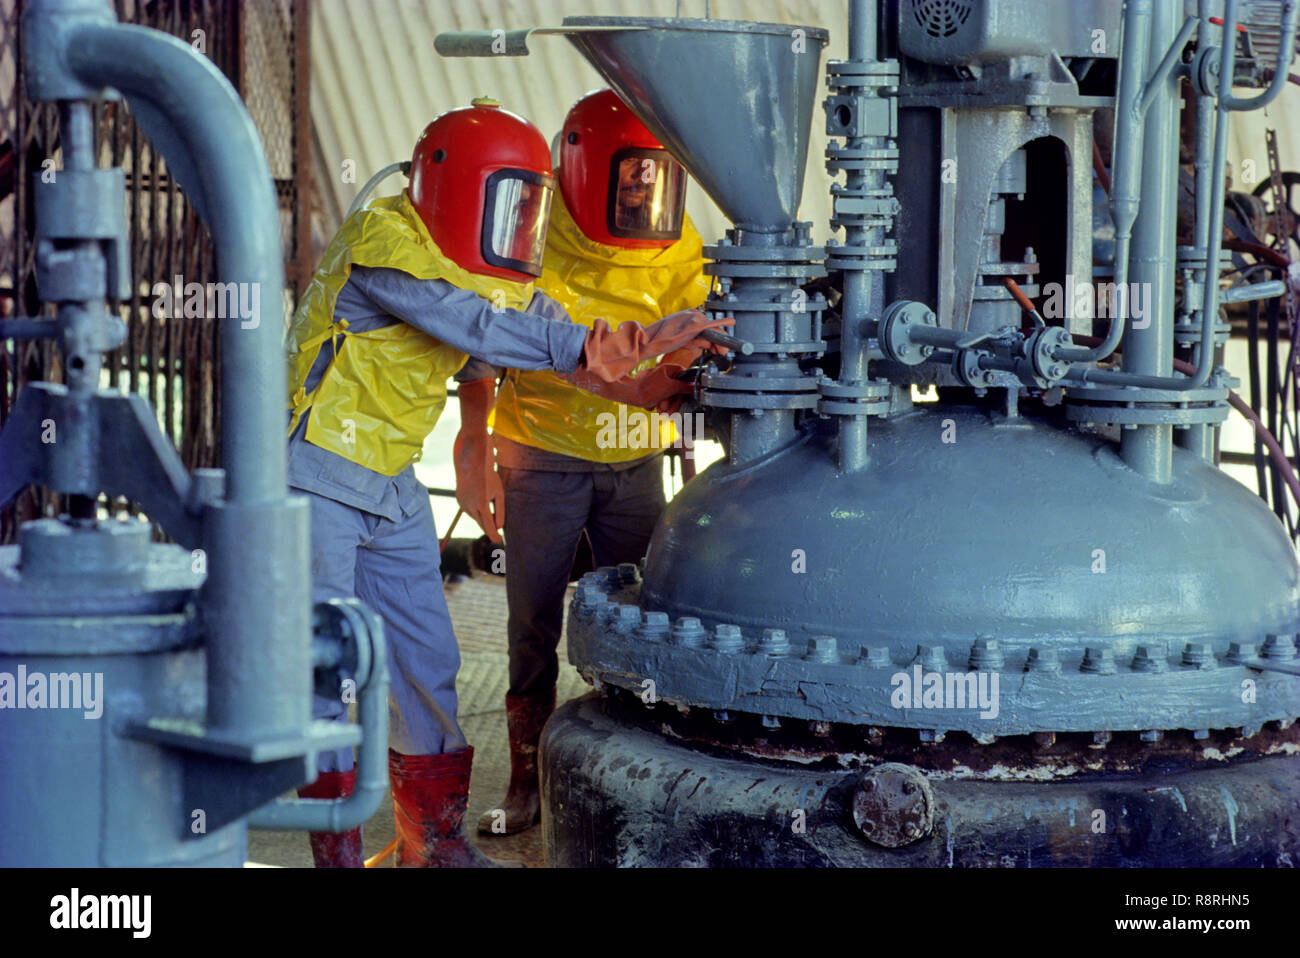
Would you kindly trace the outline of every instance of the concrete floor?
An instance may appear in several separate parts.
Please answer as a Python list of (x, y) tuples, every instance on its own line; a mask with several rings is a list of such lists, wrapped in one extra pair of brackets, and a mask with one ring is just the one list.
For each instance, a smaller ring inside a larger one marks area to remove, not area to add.
[[(522, 861), (529, 867), (544, 867), (540, 825), (514, 836), (489, 837), (476, 835), (477, 817), (504, 796), (509, 774), (504, 698), (507, 688), (506, 602), (503, 578), (484, 576), (447, 587), (448, 603), (462, 655), (462, 664), (457, 683), (460, 705), (458, 718), (475, 752), (468, 820), (469, 832), (482, 852), (497, 859)], [(313, 867), (306, 833), (254, 830), (249, 832), (248, 857), (251, 864), (285, 867)], [(391, 801), (387, 796), (375, 815), (362, 830), (367, 857), (384, 849), (395, 837)], [(584, 694), (590, 689), (568, 662), (563, 639), (559, 651), (561, 670), (557, 696), (559, 703)], [(393, 867), (392, 856), (379, 867)]]

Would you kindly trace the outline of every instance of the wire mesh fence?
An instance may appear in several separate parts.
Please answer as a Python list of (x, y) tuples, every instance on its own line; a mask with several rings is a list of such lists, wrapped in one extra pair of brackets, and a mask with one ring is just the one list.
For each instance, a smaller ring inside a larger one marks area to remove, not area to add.
[[(106, 357), (102, 386), (143, 394), (155, 408), (162, 430), (176, 446), (187, 468), (219, 466), (221, 362), (218, 320), (157, 309), (160, 286), (215, 283), (219, 278), (210, 236), (160, 156), (137, 127), (125, 102), (108, 102), (95, 107), (98, 164), (124, 169), (131, 284), (129, 300), (111, 304), (128, 324), (125, 344)], [(285, 316), (310, 276), (308, 49), (308, 0), (114, 0), (120, 21), (151, 27), (176, 36), (210, 58), (241, 92), (265, 145), (281, 211), (281, 233), (286, 271)], [(0, 317), (47, 315), (36, 286), (32, 176), (61, 165), (56, 106), (28, 101), (23, 76), (22, 0), (0, 0)], [(59, 350), (51, 340), (0, 340), (0, 426), (28, 381), (63, 381)], [(31, 488), (0, 512), (0, 542), (12, 541), (20, 522), (66, 508), (61, 497), (47, 489)], [(114, 512), (134, 509), (131, 503), (101, 501), (100, 506)]]

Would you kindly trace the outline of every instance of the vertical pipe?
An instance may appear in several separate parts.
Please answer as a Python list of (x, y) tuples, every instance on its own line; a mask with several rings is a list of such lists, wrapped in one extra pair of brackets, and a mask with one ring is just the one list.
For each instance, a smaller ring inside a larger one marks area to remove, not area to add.
[[(223, 366), (231, 381), (222, 390), (222, 455), (229, 501), (252, 505), (281, 501), (287, 493), (285, 385), (283, 302), (283, 266), (278, 207), (265, 155), (252, 120), (235, 90), (214, 65), (183, 42), (146, 28), (116, 25), (79, 28), (68, 37), (68, 60), (74, 71), (152, 104), (169, 122), (172, 134), (198, 164), (198, 182), (186, 185), (205, 194), (206, 216), (224, 278), (238, 283), (250, 306), (255, 293), (259, 311), (248, 319), (222, 319)], [(168, 76), (168, 84), (158, 84), (158, 76)]]
[(1140, 103), (1146, 78), (1153, 0), (1126, 0), (1124, 9), (1119, 86), (1116, 106), (1110, 208), (1116, 236), (1114, 279), (1117, 295), (1109, 327), (1102, 343), (1094, 347), (1063, 347), (1054, 351), (1056, 358), (1089, 364), (1104, 359), (1116, 349), (1126, 328), (1128, 273), (1133, 226), (1140, 207), (1139, 165), (1142, 145), (1142, 129)]
[(94, 167), (94, 142), (91, 107), (86, 101), (62, 101), (60, 105), (60, 140), (64, 169), (72, 171), (88, 171)]
[(189, 161), (192, 177), (185, 190), (201, 198), (223, 280), (234, 284), (253, 315), (222, 318), (222, 456), (226, 477), (225, 500), (204, 510), (203, 544), (208, 556), (208, 577), (203, 590), (203, 619), (207, 628), (207, 721), (210, 729), (235, 739), (300, 736), (310, 724), (310, 594), (307, 504), (288, 495), (285, 433), (287, 388), (283, 344), (283, 267), (278, 208), (265, 154), (252, 119), (237, 92), (211, 61), (180, 40), (144, 27), (85, 25), (67, 32), (65, 57), (72, 71), (153, 106), (157, 120), (165, 121), (167, 160)]
[[(1195, 260), (1204, 260), (1209, 254), (1210, 207), (1213, 190), (1213, 162), (1215, 109), (1212, 97), (1200, 95), (1192, 85), (1196, 113), (1195, 126), (1195, 215), (1193, 248)], [(1207, 461), (1214, 461), (1214, 428), (1208, 425), (1194, 425), (1177, 434), (1176, 441), (1179, 446), (1195, 453)], [(1220, 42), (1219, 29), (1210, 21), (1214, 11), (1210, 0), (1198, 0), (1197, 47), (1204, 50)], [(1203, 288), (1207, 269), (1217, 269), (1217, 264), (1209, 264), (1207, 260), (1205, 269), (1195, 269), (1184, 289), (1184, 297), (1189, 296), (1189, 288)], [(1191, 316), (1194, 326), (1203, 320), (1202, 311), (1197, 311)], [(1207, 343), (1198, 348), (1212, 348)], [(1194, 364), (1198, 356), (1193, 355), (1191, 360)]]
[[(1128, 279), (1136, 294), (1127, 297), (1131, 317), (1133, 304), (1140, 300), (1145, 307), (1141, 319), (1134, 317), (1125, 337), (1122, 369), (1130, 373), (1164, 376), (1172, 374), (1173, 348), (1173, 305), (1175, 272), (1179, 133), (1178, 112), (1180, 75), (1172, 71), (1158, 86), (1147, 112), (1142, 139), (1141, 176), (1142, 208), (1134, 228)], [(1170, 481), (1172, 470), (1172, 425), (1141, 425), (1123, 429), (1120, 452), (1127, 465), (1161, 484)], [(1147, 63), (1158, 63), (1177, 35), (1182, 21), (1180, 0), (1154, 0)]]
[[(880, 316), (883, 289), (874, 270), (847, 270), (844, 275), (841, 339), (841, 383), (862, 384), (869, 378), (865, 323), (870, 315)], [(853, 61), (875, 60), (877, 55), (877, 0), (850, 0), (848, 27), (848, 60)], [(839, 421), (839, 446), (840, 468), (848, 473), (865, 468), (867, 460), (867, 416), (844, 416)], [(882, 175), (879, 171), (847, 170), (845, 184), (849, 191), (879, 188)], [(877, 245), (882, 230), (845, 225), (845, 246)], [(848, 149), (861, 149), (870, 145), (871, 137), (857, 137), (846, 140)]]

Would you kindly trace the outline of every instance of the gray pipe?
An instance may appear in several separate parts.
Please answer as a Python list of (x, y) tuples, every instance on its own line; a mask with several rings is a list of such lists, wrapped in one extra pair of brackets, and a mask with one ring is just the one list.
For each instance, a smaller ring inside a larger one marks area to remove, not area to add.
[(1287, 287), (1286, 281), (1278, 280), (1249, 284), (1224, 291), (1220, 298), (1222, 303), (1227, 304), (1244, 302), (1278, 297), (1285, 294)]
[[(363, 736), (358, 751), (354, 790), (341, 800), (299, 799), (279, 799), (251, 813), (248, 819), (249, 827), (265, 829), (341, 832), (361, 825), (375, 813), (388, 788), (387, 749), (387, 706), (389, 682), (386, 647), (381, 630), (365, 630), (364, 637), (369, 640), (371, 673), (358, 693), (358, 714)], [(358, 641), (364, 640), (359, 631)]]
[[(104, 336), (96, 335), (102, 325), (110, 321), (105, 300), (101, 298), (94, 302), (60, 303), (58, 313), (66, 356), (65, 379), (71, 396), (85, 401), (99, 388), (103, 359), (102, 351), (88, 344), (102, 342)], [(60, 135), (64, 170), (86, 172), (95, 169), (95, 136), (91, 104), (83, 101), (63, 101), (59, 103)], [(90, 418), (89, 429), (80, 430), (74, 441), (80, 450), (79, 461), (90, 461), (94, 454), (93, 449), (99, 440), (96, 420)], [(83, 257), (103, 264), (105, 259), (97, 241), (83, 240), (75, 243)]]
[(1219, 259), (1221, 251), (1225, 193), (1225, 177), (1229, 111), (1257, 109), (1270, 103), (1285, 82), (1294, 54), (1297, 14), (1300, 10), (1296, 0), (1287, 0), (1283, 17), (1283, 41), (1279, 43), (1278, 68), (1269, 89), (1255, 98), (1239, 99), (1232, 97), (1231, 88), (1235, 65), (1235, 34), (1238, 0), (1225, 0), (1213, 165), (1213, 192), (1210, 202), (1209, 245), (1204, 286), (1201, 342), (1194, 376), (1173, 388), (1198, 389), (1208, 381), (1213, 367), (1213, 335), (1219, 307)]
[(309, 733), (311, 700), (308, 509), (304, 498), (288, 498), (286, 460), (286, 379), (283, 310), (283, 271), (278, 208), (266, 160), (255, 126), (234, 88), (213, 64), (180, 39), (133, 25), (83, 23), (67, 30), (62, 53), (70, 69), (90, 85), (111, 85), (148, 110), (161, 146), (169, 164), (193, 177), (187, 184), (210, 228), (222, 280), (239, 284), (258, 298), (249, 323), (227, 318), (222, 331), (222, 455), (225, 472), (224, 499), (204, 508), (202, 541), (210, 559), (200, 607), (206, 630), (208, 734), (239, 742), (279, 737), (298, 740)]
[[(1154, 76), (1148, 85), (1150, 92), (1142, 139), (1141, 184), (1142, 214), (1135, 223), (1129, 273), (1133, 286), (1149, 291), (1143, 326), (1130, 322), (1123, 341), (1122, 371), (1140, 375), (1169, 376), (1172, 372), (1176, 249), (1177, 178), (1179, 151), (1178, 102), (1178, 77), (1167, 71), (1158, 86)], [(1129, 466), (1154, 481), (1164, 483), (1172, 479), (1172, 425), (1142, 425), (1122, 430), (1120, 455)], [(1148, 57), (1152, 59), (1171, 46), (1182, 7), (1181, 0), (1154, 0)]]
[[(1195, 95), (1196, 122), (1196, 139), (1194, 164), (1195, 180), (1195, 212), (1193, 248), (1196, 257), (1206, 257), (1209, 244), (1209, 212), (1213, 194), (1214, 104), (1210, 97)], [(1214, 450), (1214, 428), (1207, 424), (1194, 424), (1176, 434), (1175, 441), (1179, 446), (1191, 450), (1207, 461), (1213, 462)], [(1198, 33), (1198, 47), (1207, 48), (1222, 39), (1216, 35), (1217, 29), (1210, 19), (1212, 15), (1211, 0), (1198, 0), (1198, 15), (1200, 22)], [(1206, 269), (1196, 269), (1191, 272), (1190, 282), (1204, 287)], [(1204, 313), (1199, 311), (1192, 315), (1204, 320)], [(1192, 359), (1199, 361), (1199, 354), (1195, 348)]]
[(848, 55), (850, 60), (871, 60), (877, 58), (877, 0), (850, 0), (848, 18)]
[(1145, 87), (1140, 102), (1140, 109), (1143, 114), (1147, 112), (1158, 94), (1160, 86), (1168, 80), (1169, 75), (1181, 62), (1181, 54), (1192, 34), (1196, 29), (1199, 20), (1195, 17), (1188, 17), (1176, 37), (1166, 50), (1163, 57)]
[(1124, 333), (1128, 308), (1128, 264), (1133, 226), (1138, 214), (1140, 177), (1139, 166), (1143, 119), (1141, 104), (1150, 44), (1152, 9), (1152, 0), (1128, 0), (1124, 12), (1122, 50), (1124, 56), (1115, 115), (1115, 133), (1110, 210), (1116, 233), (1115, 282), (1118, 297), (1117, 308), (1103, 341), (1097, 347), (1064, 347), (1054, 351), (1054, 358), (1076, 362), (1095, 362), (1115, 351)]
[[(1287, 82), (1290, 66), (1294, 59), (1297, 22), (1300, 17), (1300, 0), (1284, 0), (1281, 31), (1274, 74), (1267, 89), (1254, 97), (1238, 98), (1231, 95), (1220, 96), (1220, 103), (1230, 111), (1248, 111), (1266, 106), (1276, 99)], [(1231, 14), (1234, 24), (1236, 15), (1236, 0), (1229, 0), (1229, 5), (1233, 8)], [(1225, 6), (1224, 24), (1227, 29), (1230, 14)], [(1233, 35), (1225, 29), (1225, 37)], [(1226, 45), (1235, 47), (1235, 42)]]
[(286, 494), (286, 375), (283, 344), (283, 272), (278, 206), (258, 133), (241, 99), (215, 65), (180, 40), (142, 27), (84, 25), (71, 30), (65, 50), (69, 67), (83, 79), (112, 86), (133, 98), (145, 101), (167, 117), (195, 163), (222, 276), (230, 281), (253, 284), (260, 297), (260, 313), (247, 328), (239, 321), (226, 321), (223, 331), (222, 457), (226, 475), (226, 495), (229, 502), (251, 504), (282, 501)]
[[(842, 307), (840, 382), (860, 384), (868, 379), (867, 337), (864, 325), (872, 311), (873, 301), (883, 296), (874, 270), (848, 270), (844, 275)], [(876, 59), (877, 7), (875, 0), (850, 0), (848, 15), (848, 60), (866, 61)], [(867, 416), (845, 416), (839, 422), (839, 463), (842, 470), (850, 472), (864, 468), (867, 462)], [(878, 188), (882, 174), (873, 171), (849, 170), (845, 176), (845, 184), (850, 190)], [(879, 231), (846, 225), (845, 244), (851, 246), (875, 243)], [(865, 148), (869, 138), (851, 138), (845, 142), (849, 148)]]
[[(1099, 370), (1074, 370), (1068, 378), (1077, 381), (1183, 391), (1203, 388), (1210, 378), (1213, 367), (1213, 343), (1214, 327), (1220, 303), (1218, 281), (1222, 238), (1228, 122), (1230, 110), (1253, 109), (1267, 104), (1265, 95), (1245, 100), (1231, 98), (1230, 92), (1235, 62), (1235, 44), (1229, 41), (1236, 29), (1238, 0), (1225, 0), (1223, 23), (1223, 42), (1221, 48), (1212, 169), (1212, 192), (1209, 203), (1208, 245), (1204, 283), (1201, 343), (1197, 358), (1195, 375), (1188, 377), (1135, 376)], [(1294, 34), (1299, 0), (1289, 0), (1284, 15), (1284, 25)], [(1279, 52), (1280, 73), (1286, 74), (1293, 57), (1294, 44), (1282, 44), (1289, 50), (1284, 62)]]

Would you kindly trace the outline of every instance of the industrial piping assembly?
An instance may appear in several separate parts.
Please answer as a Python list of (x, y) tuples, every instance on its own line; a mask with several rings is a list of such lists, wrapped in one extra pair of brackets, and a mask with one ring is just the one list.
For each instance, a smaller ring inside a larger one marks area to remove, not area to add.
[[(841, 243), (818, 250), (797, 214), (824, 30), (719, 20), (571, 17), (555, 28), (507, 33), (505, 53), (526, 54), (530, 32), (566, 34), (735, 223), (709, 255), (718, 284), (708, 309), (736, 317), (735, 335), (753, 347), (702, 378), (701, 394), (728, 455), (684, 487), (661, 520), (643, 563), (587, 574), (570, 606), (569, 659), (600, 693), (560, 707), (542, 735), (543, 833), (551, 865), (1018, 865), (1275, 866), (1300, 861), (1300, 667), (1296, 660), (1300, 567), (1289, 537), (1265, 504), (1214, 466), (1215, 431), (1227, 414), (1228, 375), (1213, 362), (1225, 334), (1218, 288), (1228, 114), (1269, 103), (1281, 83), (1248, 100), (1233, 97), (1237, 1), (1128, 0), (1063, 3), (1045, 23), (1040, 4), (1007, 0), (851, 0), (847, 59), (827, 65), (828, 167)], [(1114, 109), (1113, 264), (1099, 305), (1093, 276), (1093, 115)], [(1197, 104), (1195, 241), (1177, 247), (1178, 99), (1186, 77)], [(436, 45), (446, 55), (487, 55), (498, 36), (444, 33)], [(1082, 287), (1090, 309), (1044, 319), (1029, 298), (1075, 297)], [(1300, 2), (1287, 0), (1280, 36), (1294, 36)], [(913, 385), (937, 385), (938, 402), (912, 404)], [(1293, 45), (1280, 44), (1274, 78), (1287, 74)], [(1278, 295), (1275, 282), (1239, 294)]]
[[(279, 219), (269, 170), (251, 118), (228, 81), (194, 48), (161, 32), (117, 23), (108, 0), (31, 0), (23, 16), (27, 91), (32, 100), (59, 102), (63, 164), (49, 182), (35, 181), (38, 291), (58, 315), (0, 321), (0, 336), (60, 340), (67, 383), (27, 385), (0, 433), (0, 505), (35, 483), (72, 496), (73, 514), (25, 523), (18, 545), (0, 548), (0, 668), (14, 697), (0, 723), (0, 866), (240, 866), (245, 862), (247, 825), (334, 831), (355, 827), (373, 814), (386, 789), (387, 667), (380, 619), (354, 600), (310, 606), (307, 503), (287, 494), (284, 431), (283, 279)], [(266, 312), (223, 320), (223, 470), (186, 471), (143, 397), (101, 388), (102, 355), (123, 343), (126, 327), (108, 303), (130, 298), (124, 172), (96, 167), (92, 104), (122, 97), (211, 232), (224, 284), (256, 290)], [(343, 801), (275, 801), (277, 795), (315, 778), (318, 752), (361, 742), (356, 789)], [(312, 675), (321, 694), (339, 694), (345, 681), (357, 688), (361, 727), (311, 720)], [(176, 544), (154, 543), (148, 523), (95, 516), (101, 492), (135, 501)]]

